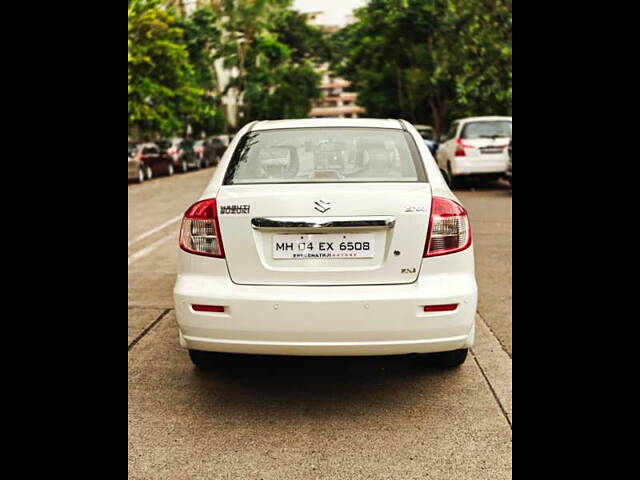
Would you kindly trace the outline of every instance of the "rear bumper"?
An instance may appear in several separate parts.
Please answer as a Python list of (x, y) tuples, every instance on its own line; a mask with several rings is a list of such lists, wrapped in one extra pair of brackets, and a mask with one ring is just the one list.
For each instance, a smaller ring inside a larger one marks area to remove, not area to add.
[(504, 155), (479, 155), (481, 156), (467, 157), (454, 157), (451, 162), (451, 166), (453, 175), (473, 175), (480, 174), (503, 173), (506, 171), (508, 162), (508, 156)]
[[(473, 254), (471, 249), (444, 257), (425, 258), (421, 274), (415, 283), (400, 285), (340, 286), (268, 286), (238, 285), (231, 282), (226, 271), (225, 260), (210, 258), (213, 270), (221, 275), (180, 273), (174, 289), (174, 295), (181, 345), (186, 348), (208, 351), (256, 354), (309, 355), (376, 355), (422, 353), (453, 350), (473, 346), (474, 322), (477, 300), (477, 288), (473, 271)], [(423, 305), (458, 304), (457, 310), (446, 312), (423, 312)], [(197, 312), (192, 309), (193, 304), (220, 305), (226, 307), (223, 313)], [(449, 273), (437, 273), (446, 262), (459, 266)]]

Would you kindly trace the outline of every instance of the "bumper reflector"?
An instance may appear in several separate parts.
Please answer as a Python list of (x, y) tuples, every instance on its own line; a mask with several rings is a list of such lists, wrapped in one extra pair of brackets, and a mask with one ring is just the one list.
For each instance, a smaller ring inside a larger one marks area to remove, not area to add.
[(194, 311), (212, 312), (224, 312), (225, 308), (224, 306), (208, 305), (200, 305), (192, 304), (192, 307)]
[(451, 311), (452, 311), (457, 308), (458, 304), (445, 304), (443, 305), (436, 305), (424, 306), (424, 311), (427, 312)]

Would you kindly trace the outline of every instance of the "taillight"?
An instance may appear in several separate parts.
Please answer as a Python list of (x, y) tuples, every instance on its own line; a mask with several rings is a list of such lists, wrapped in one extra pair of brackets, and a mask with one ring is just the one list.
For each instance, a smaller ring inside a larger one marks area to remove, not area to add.
[(198, 202), (193, 205), (186, 211), (182, 221), (180, 236), (180, 248), (189, 253), (220, 258), (224, 258), (224, 252), (222, 243), (217, 215), (217, 205), (215, 199), (209, 199)]
[(467, 148), (472, 148), (472, 146), (471, 145), (467, 145), (463, 143), (461, 138), (458, 138), (456, 141), (457, 146), (456, 144), (455, 156), (465, 156), (466, 154), (464, 149)]
[(438, 197), (433, 197), (427, 237), (423, 257), (429, 257), (453, 253), (466, 249), (471, 243), (471, 235), (470, 226), (466, 210), (459, 204), (449, 199)]

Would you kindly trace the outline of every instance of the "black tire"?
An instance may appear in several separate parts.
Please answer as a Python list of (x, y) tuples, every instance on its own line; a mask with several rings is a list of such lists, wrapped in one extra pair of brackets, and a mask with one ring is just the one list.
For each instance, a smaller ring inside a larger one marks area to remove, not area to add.
[(451, 167), (450, 163), (448, 163), (447, 168), (447, 174), (448, 184), (449, 188), (453, 190), (456, 187), (458, 183), (455, 178), (453, 174), (452, 175)]
[(207, 370), (213, 368), (221, 363), (219, 360), (222, 355), (214, 352), (209, 352), (189, 349), (189, 356), (193, 364), (198, 368)]
[(462, 349), (428, 354), (428, 363), (438, 367), (445, 368), (451, 368), (459, 366), (465, 362), (468, 352), (468, 348)]

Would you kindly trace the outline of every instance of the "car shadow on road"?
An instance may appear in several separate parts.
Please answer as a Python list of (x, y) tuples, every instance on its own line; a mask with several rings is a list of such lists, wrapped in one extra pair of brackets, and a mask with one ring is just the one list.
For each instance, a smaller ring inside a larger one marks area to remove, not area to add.
[(230, 355), (210, 370), (194, 369), (192, 378), (197, 386), (196, 390), (208, 393), (208, 399), (198, 403), (199, 407), (207, 411), (214, 406), (229, 413), (244, 411), (261, 411), (265, 413), (280, 411), (281, 407), (295, 405), (296, 410), (302, 409), (307, 414), (322, 416), (344, 415), (346, 409), (352, 413), (371, 411), (372, 406), (387, 409), (400, 404), (413, 404), (416, 398), (429, 398), (440, 399), (443, 391), (450, 389), (452, 380), (464, 374), (465, 368), (447, 370), (430, 365), (423, 359), (411, 355), (376, 357), (305, 357)]

